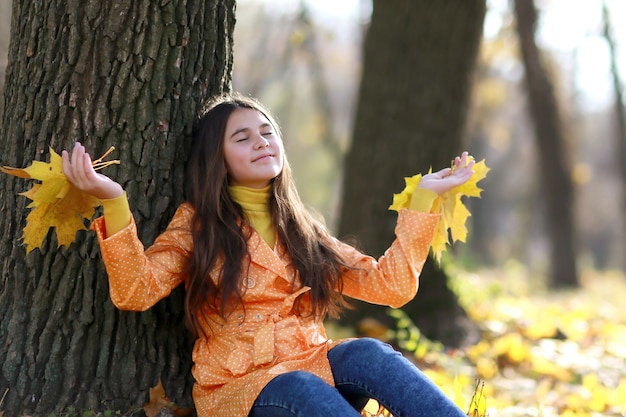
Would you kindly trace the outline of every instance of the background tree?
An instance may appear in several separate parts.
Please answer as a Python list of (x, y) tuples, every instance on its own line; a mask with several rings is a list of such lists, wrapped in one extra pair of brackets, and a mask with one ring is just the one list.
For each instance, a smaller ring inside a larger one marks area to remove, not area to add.
[[(23, 0), (14, 1), (0, 145), (1, 165), (24, 167), (35, 159), (48, 161), (48, 146), (58, 151), (71, 148), (74, 141), (82, 141), (95, 157), (112, 145), (118, 147), (114, 157), (122, 160), (119, 168), (108, 168), (106, 173), (120, 182), (127, 191), (142, 241), (147, 245), (158, 235), (182, 199), (183, 166), (192, 126), (199, 105), (208, 95), (228, 90), (231, 71), (234, 0), (152, 2), (148, 0), (102, 2), (98, 0), (41, 1)], [(92, 232), (80, 233), (71, 248), (57, 248), (55, 236), (50, 233), (42, 248), (27, 255), (18, 241), (27, 211), (25, 198), (16, 196), (30, 184), (3, 174), (0, 178), (0, 255), (2, 270), (0, 284), (0, 394), (8, 390), (2, 406), (6, 415), (45, 415), (68, 408), (98, 410), (127, 410), (146, 401), (147, 390), (162, 378), (167, 394), (182, 405), (191, 403), (191, 342), (183, 325), (181, 289), (146, 313), (119, 312), (109, 300), (107, 279)]]
[[(403, 177), (449, 165), (451, 158), (462, 150), (461, 140), (471, 90), (473, 70), (481, 39), (486, 5), (484, 0), (459, 0), (440, 2), (425, 0), (374, 0), (370, 26), (365, 39), (363, 70), (352, 143), (345, 162), (343, 201), (340, 217), (339, 236), (356, 236), (360, 245), (368, 253), (380, 256), (393, 240), (396, 214), (388, 210), (392, 192), (399, 192), (404, 188)], [(403, 308), (427, 336), (451, 345), (459, 345), (476, 339), (475, 326), (467, 317), (448, 287), (446, 274), (429, 259), (422, 273), (418, 297)], [(361, 305), (358, 310), (348, 314), (348, 322), (354, 323), (365, 315), (384, 316), (378, 308)]]
[(517, 28), (525, 73), (525, 81), (530, 115), (534, 125), (534, 135), (537, 144), (540, 174), (546, 213), (545, 220), (550, 246), (550, 266), (549, 283), (551, 287), (569, 287), (578, 285), (579, 281), (576, 263), (575, 239), (576, 237), (573, 211), (574, 203), (574, 189), (571, 172), (571, 164), (562, 126), (560, 111), (550, 76), (536, 44), (534, 35), (537, 18), (537, 14), (533, 0), (515, 0), (515, 9)]
[[(609, 11), (605, 1), (602, 1), (603, 30), (603, 35), (609, 48), (611, 73), (614, 93), (615, 95), (614, 105), (615, 121), (615, 132), (613, 135), (615, 139), (615, 163), (619, 170), (618, 174), (621, 178), (621, 190), (622, 198), (621, 203), (622, 213), (626, 212), (626, 165), (623, 160), (626, 158), (626, 110), (622, 90), (623, 89), (617, 61), (617, 47)], [(622, 219), (622, 246), (626, 246), (626, 220)], [(626, 258), (623, 257), (621, 266), (626, 272)]]

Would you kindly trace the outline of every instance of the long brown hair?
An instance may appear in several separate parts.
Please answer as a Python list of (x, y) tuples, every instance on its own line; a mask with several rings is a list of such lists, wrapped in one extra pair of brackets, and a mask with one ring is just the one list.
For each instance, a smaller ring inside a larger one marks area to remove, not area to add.
[[(257, 100), (238, 94), (231, 94), (214, 98), (207, 103), (201, 112), (198, 124), (194, 131), (187, 167), (186, 198), (194, 209), (192, 224), (193, 252), (189, 260), (187, 271), (189, 278), (185, 301), (187, 326), (196, 336), (203, 332), (202, 322), (207, 323), (206, 313), (217, 313), (224, 319), (241, 303), (243, 268), (249, 264), (250, 255), (247, 244), (250, 228), (241, 227), (245, 222), (243, 210), (231, 197), (228, 187), (228, 174), (224, 157), (223, 144), (228, 117), (237, 109), (244, 108), (257, 110), (266, 117), (280, 136), (280, 129), (275, 119)], [(296, 314), (312, 314), (321, 317), (328, 313), (335, 317), (343, 303), (341, 295), (342, 285), (342, 271), (347, 267), (335, 250), (323, 226), (313, 218), (304, 206), (296, 190), (290, 168), (285, 158), (281, 173), (273, 179), (269, 199), (269, 211), (280, 240), (289, 254), (300, 277), (300, 285), (311, 287), (312, 311), (302, 312), (297, 299), (294, 308)], [(296, 287), (295, 275), (292, 284)]]

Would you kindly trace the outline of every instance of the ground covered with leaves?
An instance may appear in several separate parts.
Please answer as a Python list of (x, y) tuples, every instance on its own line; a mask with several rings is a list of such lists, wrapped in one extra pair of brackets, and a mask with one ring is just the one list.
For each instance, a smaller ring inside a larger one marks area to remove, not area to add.
[[(482, 327), (483, 339), (475, 345), (461, 350), (450, 350), (419, 337), (419, 332), (401, 312), (393, 312), (397, 317), (404, 346), (422, 369), (460, 406), (472, 416), (508, 417), (521, 416), (551, 417), (556, 416), (626, 416), (626, 298), (626, 275), (616, 272), (587, 272), (583, 274), (581, 289), (553, 292), (529, 278), (530, 273), (518, 264), (512, 263), (503, 270), (472, 273), (453, 271), (455, 289), (471, 317)], [(367, 415), (376, 415), (376, 404), (369, 404)]]
[[(476, 344), (463, 349), (448, 349), (422, 337), (409, 318), (399, 310), (390, 310), (390, 314), (396, 318), (398, 330), (389, 332), (388, 339), (399, 340), (407, 355), (471, 417), (516, 417), (521, 416), (544, 417), (592, 417), (601, 416), (626, 417), (626, 295), (626, 277), (623, 273), (590, 271), (583, 274), (581, 289), (549, 292), (539, 280), (532, 279), (530, 273), (519, 264), (511, 263), (501, 270), (484, 270), (472, 273), (449, 268), (455, 290), (468, 313), (481, 326), (483, 338)], [(148, 417), (160, 415), (189, 416), (193, 410), (180, 409), (170, 402), (160, 385), (151, 390), (150, 400), (143, 410)], [(372, 400), (364, 412), (364, 416), (390, 416)], [(345, 329), (336, 329), (329, 322), (329, 334), (336, 338), (347, 336)], [(100, 415), (87, 412), (81, 416)]]

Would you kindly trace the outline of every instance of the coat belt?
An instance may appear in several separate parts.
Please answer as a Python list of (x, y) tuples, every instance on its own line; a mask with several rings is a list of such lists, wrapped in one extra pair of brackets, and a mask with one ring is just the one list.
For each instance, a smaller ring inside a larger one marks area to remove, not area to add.
[(258, 366), (270, 363), (274, 360), (275, 342), (275, 324), (288, 316), (291, 312), (296, 298), (305, 293), (310, 291), (311, 287), (305, 286), (296, 292), (285, 298), (279, 311), (269, 316), (266, 320), (254, 334), (254, 365)]

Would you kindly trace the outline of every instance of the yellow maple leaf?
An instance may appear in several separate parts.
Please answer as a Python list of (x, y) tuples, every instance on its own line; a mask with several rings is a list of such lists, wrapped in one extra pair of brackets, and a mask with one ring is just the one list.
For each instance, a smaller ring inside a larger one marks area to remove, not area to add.
[[(35, 183), (29, 190), (20, 194), (33, 201), (27, 207), (32, 209), (26, 218), (26, 225), (23, 230), (22, 240), (28, 253), (41, 245), (51, 227), (55, 228), (58, 246), (69, 246), (74, 239), (77, 231), (86, 229), (85, 220), (91, 220), (95, 212), (95, 208), (99, 206), (99, 200), (73, 186), (63, 172), (61, 156), (50, 148), (50, 162), (34, 161), (27, 168), (0, 167), (0, 171), (17, 177), (36, 180), (40, 183)], [(100, 158), (93, 162), (93, 166), (97, 169), (120, 162), (116, 161), (101, 162), (114, 148), (111, 148)]]
[(389, 208), (391, 210), (400, 211), (400, 209), (408, 207), (410, 203), (413, 193), (415, 189), (419, 184), (422, 178), (422, 174), (418, 174), (411, 177), (405, 177), (405, 189), (401, 193), (393, 195), (393, 201)]
[[(446, 249), (449, 242), (448, 235), (450, 234), (453, 242), (460, 241), (465, 242), (467, 237), (466, 221), (471, 214), (462, 201), (462, 197), (480, 197), (481, 190), (476, 184), (485, 177), (489, 170), (484, 159), (479, 162), (475, 163), (473, 167), (474, 172), (467, 182), (437, 197), (434, 201), (431, 209), (431, 213), (441, 213), (441, 218), (435, 230), (431, 245), (436, 260), (440, 261), (442, 254)], [(412, 196), (422, 177), (421, 173), (411, 177), (405, 178), (405, 188), (400, 194), (394, 194), (392, 203), (389, 209), (398, 211), (409, 206)], [(471, 156), (468, 160), (474, 160)]]

